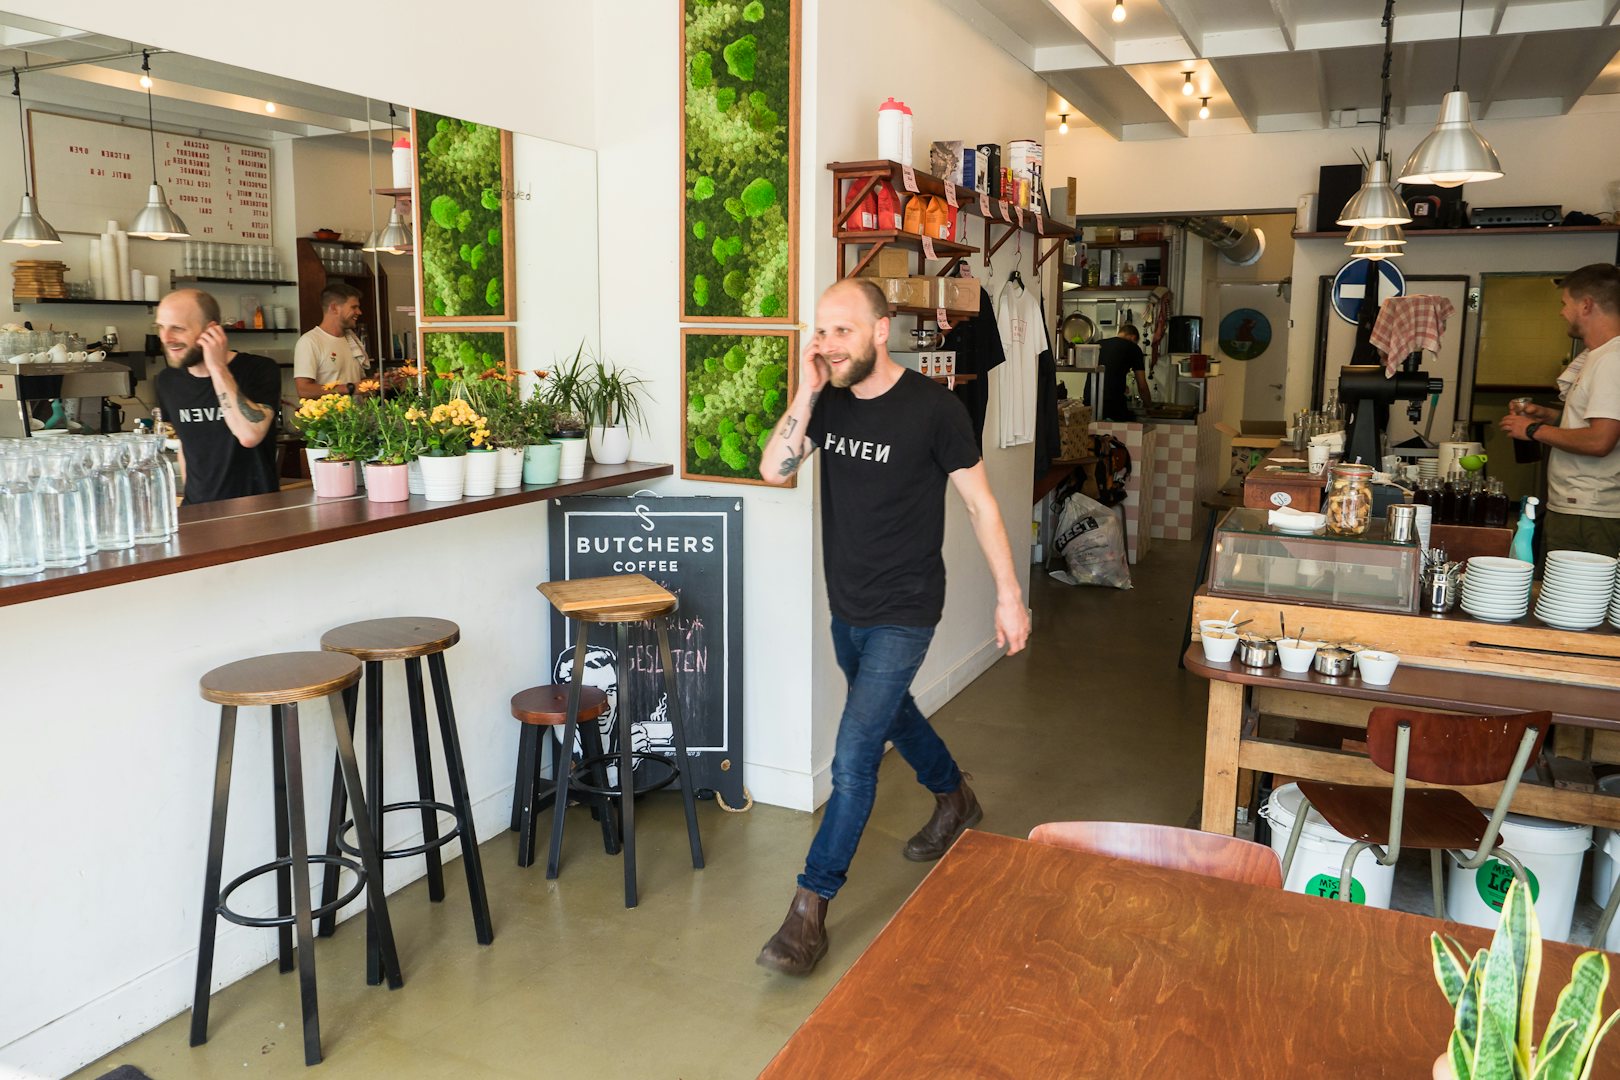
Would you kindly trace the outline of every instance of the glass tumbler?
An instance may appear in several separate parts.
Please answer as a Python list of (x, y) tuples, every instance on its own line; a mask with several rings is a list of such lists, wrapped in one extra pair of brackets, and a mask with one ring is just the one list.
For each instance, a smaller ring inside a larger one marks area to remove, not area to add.
[(44, 569), (43, 552), (44, 541), (38, 509), (38, 501), (30, 475), (31, 458), (17, 447), (0, 452), (0, 575), (12, 576), (38, 573)]

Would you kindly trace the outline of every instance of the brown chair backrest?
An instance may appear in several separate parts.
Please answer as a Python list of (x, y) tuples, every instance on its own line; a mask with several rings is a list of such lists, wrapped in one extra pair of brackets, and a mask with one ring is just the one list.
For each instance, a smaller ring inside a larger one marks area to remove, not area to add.
[(1031, 841), (1115, 857), (1154, 866), (1180, 870), (1264, 887), (1281, 888), (1282, 878), (1278, 856), (1268, 847), (1238, 838), (1177, 827), (1142, 823), (1098, 821), (1051, 822), (1037, 826), (1028, 836)]
[(1382, 771), (1395, 772), (1398, 725), (1404, 722), (1411, 725), (1407, 777), (1429, 783), (1457, 786), (1487, 785), (1500, 782), (1507, 778), (1526, 730), (1533, 726), (1540, 729), (1527, 764), (1537, 761), (1551, 722), (1550, 711), (1493, 716), (1454, 715), (1383, 706), (1374, 708), (1369, 715), (1367, 741), (1369, 757)]

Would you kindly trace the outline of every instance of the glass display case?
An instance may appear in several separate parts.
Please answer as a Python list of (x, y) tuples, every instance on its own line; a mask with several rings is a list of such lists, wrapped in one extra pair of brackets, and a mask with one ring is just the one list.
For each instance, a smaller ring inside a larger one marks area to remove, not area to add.
[(1291, 533), (1268, 525), (1268, 511), (1254, 508), (1235, 508), (1216, 526), (1210, 564), (1209, 592), (1229, 596), (1294, 601), (1383, 612), (1413, 614), (1418, 612), (1421, 557), (1419, 546), (1388, 541), (1384, 521), (1375, 518), (1362, 536), (1331, 536), (1324, 531), (1306, 534)]

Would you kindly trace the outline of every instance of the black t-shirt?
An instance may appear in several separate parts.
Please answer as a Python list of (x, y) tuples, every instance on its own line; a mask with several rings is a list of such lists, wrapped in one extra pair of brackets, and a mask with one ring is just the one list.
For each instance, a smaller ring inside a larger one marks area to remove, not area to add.
[(944, 494), (948, 474), (975, 465), (981, 459), (967, 410), (949, 390), (909, 368), (894, 386), (877, 398), (863, 401), (846, 388), (826, 387), (811, 417), (807, 435), (820, 449), (823, 557), (831, 610), (840, 620), (855, 626), (934, 626), (941, 618), (945, 592), (945, 568), (942, 553), (945, 515)]
[[(198, 377), (183, 368), (166, 368), (155, 377), (156, 396), (165, 420), (174, 425), (183, 450), (186, 478), (184, 495), (186, 503), (201, 503), (279, 491), (274, 438), (270, 433), (256, 448), (244, 448), (226, 425), (211, 377)], [(270, 358), (238, 352), (228, 365), (243, 397), (270, 410), (278, 409), (281, 395), (281, 371)]]
[(1116, 336), (1101, 343), (1099, 353), (1099, 365), (1103, 370), (1104, 395), (1098, 419), (1108, 421), (1131, 421), (1136, 418), (1128, 403), (1127, 384), (1131, 373), (1145, 369), (1145, 357), (1138, 344), (1126, 338)]

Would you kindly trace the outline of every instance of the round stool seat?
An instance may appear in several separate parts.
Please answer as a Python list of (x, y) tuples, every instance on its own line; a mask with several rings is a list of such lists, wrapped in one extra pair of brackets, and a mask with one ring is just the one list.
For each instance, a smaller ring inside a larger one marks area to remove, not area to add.
[(460, 635), (459, 626), (452, 621), (431, 617), (410, 616), (368, 620), (347, 624), (327, 631), (321, 638), (322, 650), (348, 654), (368, 662), (413, 658), (444, 651), (458, 642)]
[[(568, 685), (553, 684), (528, 688), (513, 696), (510, 709), (514, 718), (526, 724), (558, 726), (566, 723), (569, 689)], [(597, 719), (608, 711), (608, 700), (605, 692), (597, 687), (581, 686), (578, 721), (583, 723)]]
[(213, 669), (202, 676), (199, 685), (202, 698), (213, 703), (230, 706), (283, 705), (322, 697), (357, 684), (361, 674), (361, 665), (354, 657), (338, 653), (305, 651), (266, 655), (242, 660)]
[(667, 615), (677, 609), (678, 601), (675, 595), (640, 573), (540, 583), (537, 588), (563, 616), (593, 623), (639, 622)]

